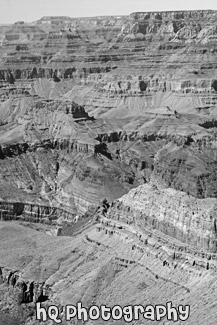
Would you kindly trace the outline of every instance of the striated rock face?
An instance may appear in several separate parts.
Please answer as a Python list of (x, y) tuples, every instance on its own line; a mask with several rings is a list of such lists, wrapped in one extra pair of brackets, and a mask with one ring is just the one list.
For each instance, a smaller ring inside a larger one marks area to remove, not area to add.
[(197, 146), (178, 146), (175, 144), (169, 144), (160, 150), (155, 157), (154, 166), (154, 170), (152, 176), (152, 181), (167, 187), (171, 187), (185, 192), (198, 198), (215, 197), (217, 196), (216, 187), (216, 155), (215, 140), (205, 140), (209, 144), (203, 148), (203, 144), (200, 141)]
[(42, 221), (49, 224), (50, 223), (54, 220), (56, 220), (61, 217), (66, 219), (69, 220), (73, 220), (75, 216), (71, 213), (58, 208), (46, 206), (41, 206), (33, 204), (28, 203), (16, 202), (15, 203), (9, 202), (0, 202), (1, 220), (4, 221), (18, 219), (16, 220), (21, 220), (33, 222), (42, 222)]
[(210, 252), (217, 253), (217, 220), (216, 215), (217, 207), (217, 203), (216, 199), (203, 199), (205, 200), (196, 199), (182, 192), (177, 191), (173, 189), (159, 189), (154, 185), (149, 184), (142, 185), (137, 188), (132, 190), (121, 198), (115, 201), (108, 213), (109, 217), (126, 223), (138, 226), (142, 230), (149, 228), (159, 231), (168, 236), (176, 239), (191, 246)]
[[(155, 239), (156, 229), (147, 235), (142, 229), (135, 228), (120, 221), (101, 217), (100, 223), (95, 224), (73, 237), (52, 237), (38, 231), (24, 227), (14, 222), (6, 223), (0, 221), (0, 258), (1, 262), (0, 275), (0, 310), (11, 314), (27, 324), (41, 324), (35, 320), (35, 305), (33, 301), (40, 301), (45, 308), (50, 305), (63, 306), (81, 301), (83, 306), (90, 307), (94, 303), (98, 306), (104, 304), (111, 307), (117, 304), (123, 306), (131, 304), (164, 304), (171, 300), (175, 306), (181, 304), (189, 304), (191, 308), (190, 316), (185, 324), (203, 324), (205, 319), (198, 317), (201, 307), (207, 314), (206, 318), (208, 324), (214, 324), (216, 316), (213, 312), (213, 305), (216, 300), (216, 281), (217, 263), (215, 259), (216, 254), (200, 254), (197, 249), (192, 253), (177, 245), (175, 240), (171, 241), (170, 246), (157, 235)], [(139, 319), (136, 324), (140, 323)]]

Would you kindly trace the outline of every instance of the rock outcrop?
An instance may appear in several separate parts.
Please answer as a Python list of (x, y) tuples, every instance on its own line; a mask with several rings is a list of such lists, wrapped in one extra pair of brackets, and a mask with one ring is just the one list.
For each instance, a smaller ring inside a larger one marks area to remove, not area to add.
[(111, 208), (108, 213), (108, 217), (130, 224), (137, 226), (142, 230), (147, 227), (159, 231), (168, 236), (176, 239), (188, 245), (213, 253), (217, 253), (217, 221), (216, 217), (217, 203), (216, 199), (196, 199), (183, 192), (177, 191), (173, 189), (159, 189), (154, 185), (150, 184), (146, 184), (132, 190), (127, 194), (113, 203)]
[(34, 204), (18, 202), (0, 202), (0, 213), (2, 221), (13, 220), (20, 220), (37, 223), (42, 222), (50, 224), (54, 221), (58, 220), (59, 218), (63, 218), (67, 220), (73, 220), (75, 216), (72, 212), (64, 210), (59, 208), (47, 206), (42, 206)]

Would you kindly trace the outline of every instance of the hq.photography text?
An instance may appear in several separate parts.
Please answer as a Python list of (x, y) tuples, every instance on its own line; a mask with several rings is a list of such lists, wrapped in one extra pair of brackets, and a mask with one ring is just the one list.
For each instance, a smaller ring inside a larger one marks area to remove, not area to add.
[(85, 322), (91, 320), (97, 320), (101, 318), (102, 320), (107, 321), (111, 319), (116, 320), (124, 319), (126, 322), (130, 322), (134, 320), (139, 320), (143, 319), (155, 321), (160, 321), (164, 318), (168, 320), (176, 322), (179, 320), (184, 321), (188, 319), (190, 315), (190, 305), (180, 305), (176, 307), (172, 306), (172, 302), (168, 302), (164, 305), (154, 305), (156, 306), (149, 305), (145, 306), (139, 305), (130, 305), (123, 307), (116, 305), (112, 307), (108, 307), (104, 305), (99, 306), (93, 305), (88, 308), (83, 307), (81, 302), (79, 302), (75, 305), (67, 305), (63, 308), (59, 309), (57, 306), (53, 305), (46, 308), (41, 306), (41, 302), (36, 304), (36, 319), (43, 321), (52, 320), (58, 324), (62, 323), (62, 320), (69, 321), (74, 319), (81, 320)]

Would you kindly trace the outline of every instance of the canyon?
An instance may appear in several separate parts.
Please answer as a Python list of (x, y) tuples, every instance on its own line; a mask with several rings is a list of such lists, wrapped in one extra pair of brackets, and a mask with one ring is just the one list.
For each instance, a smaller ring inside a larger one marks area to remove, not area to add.
[[(35, 319), (35, 302), (41, 302), (45, 307), (54, 304), (60, 308), (81, 301), (87, 307), (94, 305), (165, 304), (170, 300), (177, 306), (190, 304), (191, 312), (186, 324), (216, 324), (217, 232), (217, 63), (217, 10), (196, 10), (194, 11), (136, 12), (126, 16), (115, 16), (74, 18), (63, 16), (46, 16), (31, 23), (20, 21), (10, 25), (0, 25), (0, 317), (11, 316), (11, 324), (37, 325), (41, 323)], [(165, 325), (171, 323), (164, 318), (161, 323)], [(62, 324), (71, 324), (63, 319)], [(141, 324), (138, 319), (133, 324)]]

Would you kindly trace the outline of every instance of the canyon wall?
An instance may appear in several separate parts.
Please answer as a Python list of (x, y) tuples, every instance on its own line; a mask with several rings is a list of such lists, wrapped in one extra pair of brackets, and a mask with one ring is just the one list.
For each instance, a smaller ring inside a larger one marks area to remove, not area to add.
[(154, 184), (146, 184), (138, 187), (132, 190), (121, 198), (113, 202), (111, 209), (108, 212), (108, 217), (137, 227), (142, 230), (149, 229), (158, 231), (172, 238), (176, 239), (190, 247), (195, 247), (199, 250), (202, 249), (209, 252), (217, 253), (217, 219), (216, 215), (217, 207), (217, 200), (212, 198), (200, 200), (190, 196), (183, 192), (177, 191), (173, 189), (158, 189)]
[(137, 186), (151, 181), (158, 185), (183, 191), (195, 197), (201, 198), (216, 197), (215, 170), (215, 160), (217, 84), (215, 63), (217, 52), (215, 42), (216, 32), (216, 11), (196, 11), (136, 13), (126, 16), (81, 18), (59, 17), (45, 17), (33, 23), (17, 22), (11, 25), (0, 27), (0, 154), (1, 182), (0, 197), (5, 202), (16, 197), (14, 201), (26, 203), (35, 201), (39, 205), (50, 207), (69, 208), (73, 213), (84, 214), (90, 206), (97, 206), (103, 198), (113, 201)]
[(73, 214), (83, 215), (90, 207), (97, 207), (100, 201), (106, 197), (110, 203), (136, 187), (150, 182), (161, 189), (171, 188), (199, 199), (216, 198), (216, 114), (217, 93), (216, 64), (216, 22), (217, 12), (212, 10), (200, 11), (154, 12), (133, 13), (127, 16), (80, 18), (46, 16), (32, 23), (18, 22), (14, 24), (0, 27), (0, 169), (0, 198), (3, 203), (18, 202), (26, 206), (33, 201), (36, 206), (66, 210)]

